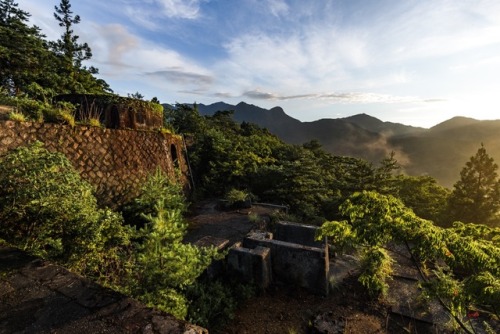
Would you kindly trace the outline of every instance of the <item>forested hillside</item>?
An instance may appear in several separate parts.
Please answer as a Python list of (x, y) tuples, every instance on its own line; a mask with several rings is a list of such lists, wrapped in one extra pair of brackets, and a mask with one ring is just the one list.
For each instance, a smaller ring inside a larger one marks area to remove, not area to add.
[(361, 114), (345, 118), (335, 119), (324, 119), (311, 122), (301, 122), (289, 116), (279, 106), (268, 110), (242, 102), (236, 105), (232, 105), (220, 102), (209, 105), (197, 104), (201, 115), (210, 115), (220, 110), (234, 110), (233, 119), (239, 122), (251, 122), (267, 129), (287, 143), (299, 145), (312, 140), (318, 140), (324, 149), (330, 154), (355, 157), (376, 163), (393, 151), (405, 173), (415, 176), (428, 175), (436, 179), (441, 185), (451, 188), (459, 175), (460, 169), (481, 143), (485, 144), (494, 160), (500, 161), (500, 121), (481, 121), (460, 117), (453, 118), (429, 129), (415, 127), (383, 121), (365, 114)]

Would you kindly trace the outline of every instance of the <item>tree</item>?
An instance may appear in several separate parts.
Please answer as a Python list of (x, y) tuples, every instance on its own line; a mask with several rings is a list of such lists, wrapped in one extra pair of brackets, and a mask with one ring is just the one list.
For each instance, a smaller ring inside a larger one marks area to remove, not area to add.
[(59, 7), (55, 6), (54, 18), (59, 22), (59, 26), (65, 29), (63, 34), (57, 42), (53, 43), (54, 51), (63, 56), (64, 61), (69, 70), (73, 70), (73, 66), (80, 69), (82, 65), (82, 61), (91, 59), (92, 55), (91, 49), (87, 43), (78, 43), (79, 36), (75, 35), (72, 26), (80, 23), (80, 15), (72, 15), (70, 0), (61, 0)]
[(145, 99), (144, 98), (144, 95), (137, 91), (137, 92), (131, 94), (129, 93), (126, 95), (130, 98), (141, 100)]
[(450, 192), (447, 188), (440, 186), (435, 179), (429, 176), (413, 176), (399, 175), (395, 180), (397, 187), (397, 196), (407, 207), (412, 209), (418, 217), (430, 220), (438, 224), (441, 224), (444, 218), (447, 202)]
[(88, 68), (82, 65), (83, 61), (88, 60), (92, 58), (92, 52), (90, 46), (86, 43), (79, 43), (79, 36), (74, 34), (73, 26), (80, 23), (80, 16), (74, 14), (71, 8), (70, 0), (61, 0), (59, 6), (55, 6), (54, 18), (59, 22), (59, 26), (65, 29), (60, 39), (55, 42), (51, 42), (50, 46), (57, 56), (59, 60), (59, 66), (63, 73), (61, 76), (63, 80), (60, 88), (63, 92), (76, 93), (102, 93), (111, 91), (107, 83), (101, 79), (96, 79), (93, 75), (98, 74), (98, 69), (92, 66)]
[(155, 173), (151, 174), (143, 186), (141, 195), (134, 200), (133, 208), (139, 213), (146, 222), (138, 232), (137, 241), (133, 244), (135, 258), (131, 267), (135, 269), (129, 272), (130, 276), (124, 289), (142, 301), (168, 312), (179, 318), (186, 318), (189, 303), (186, 297), (186, 289), (193, 284), (196, 280), (210, 264), (213, 259), (218, 257), (216, 247), (205, 248), (182, 242), (187, 230), (187, 225), (181, 214), (186, 211), (186, 204), (182, 189), (182, 185), (170, 179), (158, 169)]
[(449, 199), (448, 208), (448, 215), (451, 222), (456, 221), (460, 221), (468, 223), (477, 223), (498, 226), (500, 205), (500, 183), (497, 172), (498, 166), (494, 161), (487, 153), (483, 143), (473, 158), (472, 156), (460, 173), (460, 180), (456, 183)]
[(18, 8), (18, 4), (11, 0), (0, 0), (0, 85), (6, 89), (7, 93), (11, 96), (18, 96), (27, 91), (29, 85), (35, 82), (40, 82), (43, 77), (50, 76), (48, 69), (50, 63), (54, 61), (53, 56), (49, 50), (46, 42), (38, 27), (28, 25), (28, 21), (30, 14)]
[(361, 273), (358, 279), (374, 296), (384, 295), (389, 287), (387, 281), (390, 277), (392, 264), (394, 260), (386, 249), (395, 244), (403, 246), (409, 255), (415, 268), (419, 274), (424, 297), (437, 298), (441, 305), (451, 314), (458, 325), (467, 333), (475, 333), (471, 325), (463, 322), (468, 309), (480, 308), (490, 312), (498, 319), (500, 307), (500, 268), (498, 264), (500, 260), (500, 228), (491, 228), (483, 225), (456, 223), (450, 228), (440, 228), (431, 221), (418, 217), (398, 199), (389, 195), (385, 196), (372, 191), (355, 192), (340, 207), (340, 211), (346, 219), (342, 221), (332, 221), (324, 223), (320, 229), (318, 239), (328, 236), (332, 244), (339, 251), (354, 247), (362, 249)]

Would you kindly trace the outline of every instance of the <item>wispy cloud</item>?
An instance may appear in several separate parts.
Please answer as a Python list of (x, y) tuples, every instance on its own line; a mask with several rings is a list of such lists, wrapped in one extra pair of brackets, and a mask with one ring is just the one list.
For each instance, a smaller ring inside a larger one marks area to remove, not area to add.
[[(149, 90), (175, 100), (190, 99), (193, 94), (209, 103), (223, 98), (235, 103), (237, 99), (254, 100), (267, 106), (277, 101), (291, 113), (306, 110), (311, 115), (321, 109), (326, 113), (333, 104), (336, 113), (351, 111), (364, 112), (386, 109), (401, 114), (398, 104), (404, 104), (409, 114), (413, 106), (430, 110), (426, 117), (435, 116), (446, 103), (460, 108), (468, 91), (479, 91), (485, 102), (480, 105), (490, 111), (500, 108), (497, 98), (487, 98), (486, 94), (497, 95), (500, 45), (500, 1), (478, 0), (364, 1), (243, 0), (233, 1), (185, 0), (87, 0), (73, 3), (74, 12), (82, 15), (82, 23), (75, 26), (75, 32), (92, 47), (94, 56), (91, 63), (100, 68), (102, 77), (121, 91), (128, 85), (135, 85), (128, 91)], [(52, 40), (62, 33), (52, 17), (53, 6), (41, 5), (39, 0), (23, 0), (20, 6), (34, 14), (34, 20)], [(471, 108), (475, 99), (469, 99), (467, 106)]]
[(161, 7), (164, 15), (171, 18), (173, 17), (187, 19), (197, 19), (200, 15), (200, 0), (155, 0)]
[(287, 15), (289, 12), (289, 7), (286, 2), (285, 0), (265, 0), (268, 4), (270, 12), (275, 16), (278, 17), (283, 15)]
[(435, 102), (440, 101), (439, 99), (425, 100), (415, 97), (407, 96), (394, 96), (387, 94), (381, 94), (366, 92), (341, 92), (319, 93), (315, 93), (295, 95), (281, 95), (257, 90), (245, 91), (242, 95), (253, 99), (268, 100), (286, 100), (309, 99), (329, 100), (332, 103), (366, 104), (377, 103), (391, 104), (394, 103), (405, 103), (428, 102)]
[(213, 82), (213, 78), (210, 76), (197, 73), (187, 72), (177, 68), (172, 68), (174, 69), (160, 70), (153, 72), (148, 72), (144, 73), (148, 76), (151, 76), (160, 77), (160, 78), (174, 83), (183, 84), (187, 84), (208, 85)]
[(201, 10), (200, 5), (202, 0), (150, 0), (146, 1), (132, 0), (127, 0), (125, 6), (120, 11), (124, 11), (131, 21), (144, 28), (157, 31), (162, 29), (164, 19), (172, 19), (195, 20), (201, 17)]

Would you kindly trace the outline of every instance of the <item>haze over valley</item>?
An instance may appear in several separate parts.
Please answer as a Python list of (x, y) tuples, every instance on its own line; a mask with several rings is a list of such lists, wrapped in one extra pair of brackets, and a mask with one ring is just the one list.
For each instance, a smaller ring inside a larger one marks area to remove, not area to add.
[(459, 178), (461, 169), (469, 158), (473, 156), (482, 142), (495, 161), (500, 161), (500, 120), (482, 121), (471, 118), (457, 116), (434, 126), (429, 129), (390, 122), (384, 122), (365, 113), (343, 118), (325, 119), (309, 122), (302, 122), (290, 116), (280, 107), (266, 109), (243, 102), (233, 105), (222, 102), (208, 105), (196, 104), (201, 115), (211, 115), (218, 111), (234, 110), (233, 118), (239, 122), (251, 122), (265, 128), (286, 142), (299, 145), (312, 140), (318, 140), (325, 150), (335, 155), (351, 156), (365, 159), (376, 164), (395, 151), (395, 157), (403, 167), (403, 172), (413, 176), (428, 175), (437, 179), (441, 185), (451, 188)]

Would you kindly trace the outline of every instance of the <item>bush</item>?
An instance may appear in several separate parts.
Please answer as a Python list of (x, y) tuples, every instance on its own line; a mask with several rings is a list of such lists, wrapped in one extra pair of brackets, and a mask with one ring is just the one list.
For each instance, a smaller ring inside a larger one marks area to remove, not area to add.
[(24, 122), (26, 121), (26, 117), (21, 113), (13, 111), (9, 113), (8, 118), (9, 120), (17, 122)]
[(188, 311), (188, 320), (191, 322), (215, 332), (233, 319), (238, 306), (243, 302), (255, 295), (256, 289), (255, 285), (243, 284), (231, 278), (230, 279), (213, 281), (205, 278), (189, 288), (187, 295), (191, 302)]
[(226, 193), (225, 198), (226, 204), (228, 208), (247, 208), (251, 207), (251, 196), (248, 192), (232, 188)]
[(0, 237), (21, 248), (40, 256), (57, 260), (70, 265), (95, 262), (104, 256), (103, 252), (107, 249), (126, 242), (128, 237), (121, 224), (121, 217), (111, 214), (107, 211), (99, 209), (91, 186), (83, 180), (63, 154), (49, 152), (39, 141), (26, 147), (21, 147), (9, 153), (0, 159)]

